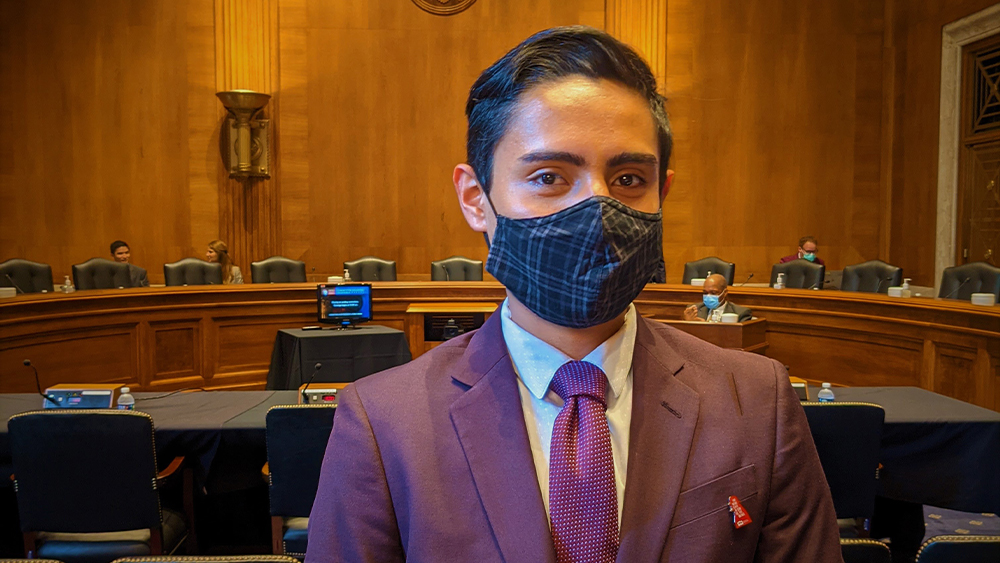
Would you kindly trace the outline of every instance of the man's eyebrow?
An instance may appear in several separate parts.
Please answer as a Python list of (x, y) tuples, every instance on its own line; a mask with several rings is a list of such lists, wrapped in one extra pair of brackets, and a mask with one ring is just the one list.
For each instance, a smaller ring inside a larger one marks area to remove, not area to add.
[(587, 162), (582, 156), (568, 152), (548, 151), (538, 151), (522, 155), (519, 159), (521, 162), (528, 163), (551, 161), (565, 162), (579, 166), (584, 166)]
[(624, 152), (615, 156), (608, 160), (607, 165), (609, 167), (616, 167), (625, 164), (642, 164), (655, 165), (659, 162), (657, 158), (654, 154), (644, 153)]

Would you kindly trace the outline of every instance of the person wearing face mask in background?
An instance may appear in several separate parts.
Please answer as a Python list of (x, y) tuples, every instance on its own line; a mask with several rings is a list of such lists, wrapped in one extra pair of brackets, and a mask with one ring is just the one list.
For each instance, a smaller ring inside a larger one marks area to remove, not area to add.
[(726, 278), (720, 274), (714, 274), (705, 279), (703, 287), (703, 303), (689, 305), (684, 312), (684, 320), (692, 321), (722, 322), (722, 314), (729, 313), (738, 314), (738, 322), (745, 322), (752, 319), (752, 310), (736, 305), (728, 301), (728, 290)]
[(793, 254), (782, 258), (778, 263), (786, 263), (798, 259), (804, 259), (820, 265), (825, 265), (824, 261), (817, 256), (818, 244), (816, 238), (812, 236), (804, 236), (799, 241), (798, 250), (797, 254)]
[(467, 161), (454, 168), (453, 181), (461, 210), (472, 230), (483, 233), (489, 252), (485, 269), (506, 287), (506, 300), (480, 329), (453, 338), (407, 364), (355, 381), (342, 390), (309, 522), (306, 563), (435, 561), (586, 563), (679, 561), (749, 563), (842, 562), (835, 511), (805, 416), (782, 364), (762, 356), (720, 348), (661, 323), (640, 317), (633, 302), (662, 264), (663, 206), (674, 173), (667, 169), (672, 143), (665, 105), (651, 70), (636, 52), (603, 31), (584, 26), (543, 30), (523, 42), (479, 75), (467, 100)]

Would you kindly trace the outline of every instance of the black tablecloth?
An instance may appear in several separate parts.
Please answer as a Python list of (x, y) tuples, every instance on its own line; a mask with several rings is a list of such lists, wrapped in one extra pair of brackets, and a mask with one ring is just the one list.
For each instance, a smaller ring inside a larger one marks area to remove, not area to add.
[(882, 405), (886, 414), (882, 437), (880, 495), (888, 498), (971, 512), (987, 512), (1000, 513), (1000, 413), (915, 387), (852, 387), (834, 389), (837, 401), (867, 402)]
[(277, 331), (267, 382), (267, 389), (280, 390), (296, 389), (308, 380), (316, 363), (322, 363), (322, 368), (316, 375), (314, 382), (348, 383), (363, 377), (410, 361), (411, 356), (406, 338), (402, 331), (379, 325), (365, 325), (352, 330), (313, 330), (289, 329)]

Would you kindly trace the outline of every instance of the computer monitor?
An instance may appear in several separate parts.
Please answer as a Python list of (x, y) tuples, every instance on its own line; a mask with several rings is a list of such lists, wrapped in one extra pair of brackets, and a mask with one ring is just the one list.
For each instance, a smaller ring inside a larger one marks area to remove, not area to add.
[(317, 304), (318, 322), (328, 324), (335, 324), (345, 328), (359, 323), (368, 321), (372, 319), (371, 284), (353, 283), (346, 284), (322, 284), (317, 286)]

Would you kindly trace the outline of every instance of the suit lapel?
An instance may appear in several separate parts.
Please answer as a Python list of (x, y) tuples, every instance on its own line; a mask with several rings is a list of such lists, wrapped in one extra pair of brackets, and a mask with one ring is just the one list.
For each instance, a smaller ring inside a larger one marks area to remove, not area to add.
[(687, 461), (699, 412), (699, 395), (674, 376), (683, 369), (684, 361), (668, 344), (657, 337), (647, 325), (649, 321), (639, 320), (633, 362), (633, 402), (630, 429), (628, 468), (621, 531), (621, 544), (617, 560), (623, 562), (659, 561), (665, 542), (687, 467)]
[(504, 344), (499, 314), (492, 316), (473, 337), (466, 352), (467, 369), (453, 375), (454, 379), (470, 388), (450, 406), (450, 416), (469, 465), (479, 496), (504, 559), (508, 561), (533, 561), (555, 563), (555, 553), (535, 471), (520, 401), (516, 375)]

